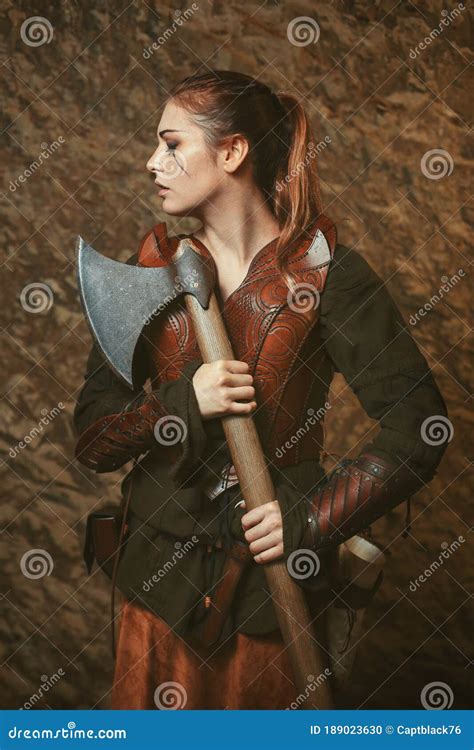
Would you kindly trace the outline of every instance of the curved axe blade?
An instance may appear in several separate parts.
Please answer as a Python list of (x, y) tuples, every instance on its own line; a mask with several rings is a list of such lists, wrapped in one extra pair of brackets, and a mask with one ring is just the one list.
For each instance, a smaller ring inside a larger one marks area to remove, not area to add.
[(215, 280), (215, 273), (208, 260), (199, 254), (190, 240), (181, 240), (170, 265), (155, 268), (135, 266), (110, 259), (97, 252), (79, 236), (77, 240), (77, 281), (84, 313), (93, 337), (112, 369), (129, 387), (133, 388), (132, 368), (134, 351), (143, 327), (164, 310), (170, 302), (183, 294), (194, 294), (203, 308), (207, 309)]

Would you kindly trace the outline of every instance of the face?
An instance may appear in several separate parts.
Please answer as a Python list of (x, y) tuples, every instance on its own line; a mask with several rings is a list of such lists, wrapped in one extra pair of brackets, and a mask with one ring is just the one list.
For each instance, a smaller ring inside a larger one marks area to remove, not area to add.
[(155, 175), (155, 182), (160, 195), (163, 199), (163, 210), (170, 215), (202, 217), (206, 207), (218, 204), (220, 195), (225, 191), (229, 175), (237, 166), (244, 154), (239, 146), (224, 147), (217, 150), (215, 162), (211, 157), (201, 128), (192, 120), (192, 116), (170, 100), (166, 105), (157, 129), (158, 144), (146, 165), (147, 169)]

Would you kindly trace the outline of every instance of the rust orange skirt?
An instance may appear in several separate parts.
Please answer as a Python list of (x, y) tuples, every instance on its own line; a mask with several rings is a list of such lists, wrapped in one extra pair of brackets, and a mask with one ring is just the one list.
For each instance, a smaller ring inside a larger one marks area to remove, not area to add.
[(237, 633), (220, 648), (203, 653), (190, 646), (174, 633), (163, 619), (137, 604), (124, 599), (121, 610), (111, 709), (285, 709), (298, 697), (291, 675), (291, 669), (280, 632), (276, 631), (266, 635), (253, 636)]

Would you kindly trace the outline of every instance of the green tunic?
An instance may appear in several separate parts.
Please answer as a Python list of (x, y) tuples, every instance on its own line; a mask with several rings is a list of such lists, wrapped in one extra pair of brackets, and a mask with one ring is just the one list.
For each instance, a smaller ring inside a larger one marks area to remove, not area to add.
[[(181, 418), (188, 427), (179, 461), (171, 466), (164, 464), (159, 445), (149, 451), (133, 470), (129, 538), (118, 569), (117, 585), (123, 594), (160, 615), (180, 636), (188, 633), (204, 614), (204, 595), (211, 593), (221, 576), (225, 553), (214, 547), (210, 555), (203, 541), (229, 535), (245, 541), (240, 521), (246, 510), (233, 507), (241, 498), (237, 484), (211, 502), (202, 492), (202, 480), (213, 471), (218, 472), (230, 459), (220, 419), (202, 420), (191, 379), (203, 361), (197, 359), (187, 363), (178, 379), (161, 384), (155, 391), (169, 413)], [(427, 445), (419, 431), (425, 419), (437, 415), (447, 417), (446, 406), (426, 361), (419, 350), (381, 279), (357, 251), (337, 244), (320, 301), (319, 327), (330, 366), (322, 373), (326, 395), (335, 371), (341, 372), (368, 415), (379, 422), (380, 430), (374, 440), (360, 447), (384, 458), (407, 462), (419, 479), (419, 488), (433, 477), (447, 445)], [(146, 395), (140, 386), (134, 394), (118, 380), (93, 346), (87, 365), (86, 380), (77, 402), (74, 418), (78, 434), (101, 417), (137, 407)], [(317, 454), (314, 459), (285, 469), (269, 466), (282, 511), (285, 557), (299, 547), (307, 521), (304, 496), (310, 497), (313, 487), (324, 474)], [(239, 585), (231, 613), (220, 640), (236, 629), (251, 634), (271, 632), (277, 625), (274, 609), (266, 587), (263, 565), (250, 563)], [(145, 382), (147, 375), (145, 358), (137, 351), (139, 386)], [(131, 473), (122, 482), (122, 493), (127, 489)]]

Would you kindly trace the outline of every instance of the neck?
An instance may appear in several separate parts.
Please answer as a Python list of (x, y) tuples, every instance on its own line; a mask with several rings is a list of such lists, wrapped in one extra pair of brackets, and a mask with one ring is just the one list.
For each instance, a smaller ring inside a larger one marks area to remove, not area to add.
[[(212, 207), (206, 208), (206, 214), (201, 218), (202, 226), (194, 234), (208, 249), (213, 256), (220, 261), (231, 266), (248, 266), (252, 259), (258, 252), (263, 247), (280, 234), (280, 228), (277, 220), (263, 200), (261, 193), (256, 193), (233, 203), (226, 197), (225, 206), (220, 206), (218, 201), (213, 203)], [(233, 206), (231, 211), (228, 206)]]

